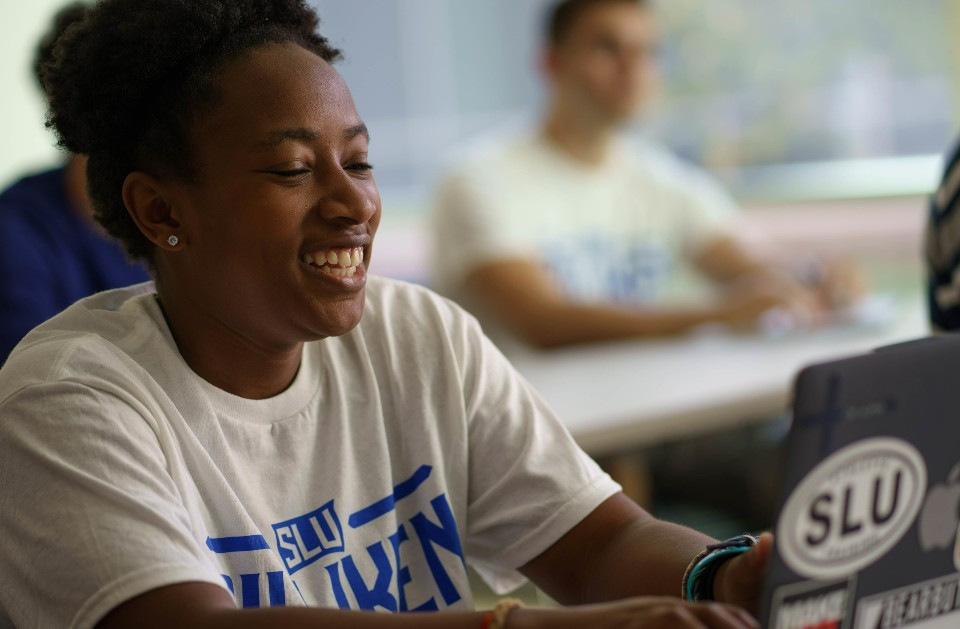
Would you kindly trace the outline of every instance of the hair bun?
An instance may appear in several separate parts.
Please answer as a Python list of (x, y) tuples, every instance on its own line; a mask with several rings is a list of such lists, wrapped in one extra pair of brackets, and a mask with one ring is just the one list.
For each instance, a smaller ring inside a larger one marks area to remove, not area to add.
[(193, 175), (188, 124), (216, 104), (216, 81), (219, 65), (257, 46), (269, 43), (295, 42), (330, 62), (340, 56), (316, 31), (319, 19), (304, 0), (103, 0), (88, 11), (83, 21), (65, 32), (57, 41), (51, 58), (42, 64), (41, 72), (49, 101), (47, 125), (55, 130), (61, 147), (90, 157), (87, 171), (88, 185), (97, 220), (113, 235), (121, 240), (134, 258), (150, 258), (153, 249), (127, 215), (120, 193), (126, 176), (135, 170), (154, 169), (187, 177)]

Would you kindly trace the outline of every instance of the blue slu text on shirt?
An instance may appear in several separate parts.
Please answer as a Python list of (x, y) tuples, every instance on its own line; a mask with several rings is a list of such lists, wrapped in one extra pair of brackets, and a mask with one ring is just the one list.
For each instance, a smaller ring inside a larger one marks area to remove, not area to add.
[[(289, 579), (280, 571), (254, 572), (222, 575), (242, 607), (283, 606), (289, 596), (303, 600), (297, 578), (309, 579), (321, 593), (326, 592), (339, 608), (390, 611), (431, 611), (452, 605), (462, 599), (450, 569), (463, 571), (464, 557), (452, 510), (445, 494), (440, 493), (427, 501), (432, 468), (424, 464), (409, 478), (397, 485), (391, 494), (341, 519), (333, 499), (309, 512), (272, 525), (273, 539), (257, 534), (248, 536), (207, 538), (207, 546), (214, 554), (231, 556), (231, 564), (243, 563), (237, 554), (256, 553), (278, 553)], [(425, 502), (421, 509), (400, 520), (398, 505), (417, 505)], [(291, 582), (296, 592), (287, 592)]]

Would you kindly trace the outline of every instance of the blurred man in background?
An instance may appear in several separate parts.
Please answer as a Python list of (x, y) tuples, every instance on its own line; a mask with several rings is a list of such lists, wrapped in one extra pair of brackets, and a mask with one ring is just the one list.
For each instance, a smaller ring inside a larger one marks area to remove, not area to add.
[[(120, 245), (95, 225), (86, 192), (84, 156), (70, 155), (63, 166), (23, 178), (0, 194), (0, 364), (26, 332), (78, 299), (103, 290), (150, 280), (146, 268), (128, 261)], [(82, 19), (86, 8), (81, 2), (60, 9), (38, 46), (34, 66), (35, 75), (43, 91), (43, 80), (39, 73), (40, 64), (51, 55), (57, 37), (72, 24)]]
[[(679, 162), (661, 148), (625, 140), (622, 132), (647, 106), (658, 82), (656, 55), (659, 39), (655, 14), (645, 0), (566, 0), (555, 5), (549, 15), (542, 68), (550, 90), (546, 116), (534, 133), (488, 149), (456, 167), (440, 186), (434, 216), (435, 287), (477, 313), (495, 338), (502, 329), (534, 346), (549, 347), (582, 342), (676, 334), (713, 321), (735, 327), (752, 327), (764, 316), (775, 313), (803, 326), (814, 322), (831, 308), (848, 304), (859, 290), (853, 274), (821, 266), (808, 268), (803, 280), (755, 254), (739, 240), (732, 219), (737, 211), (731, 199), (703, 173)], [(669, 307), (659, 301), (678, 261), (687, 262), (712, 281), (719, 291), (710, 303), (690, 307)]]
[[(552, 347), (588, 342), (681, 334), (708, 323), (748, 329), (763, 325), (803, 327), (822, 321), (831, 310), (848, 305), (863, 292), (856, 273), (844, 265), (818, 262), (791, 269), (749, 249), (735, 223), (737, 209), (731, 198), (703, 172), (680, 162), (662, 148), (627, 137), (624, 132), (650, 102), (659, 82), (656, 58), (660, 37), (652, 3), (642, 0), (564, 0), (553, 5), (547, 20), (542, 67), (549, 91), (545, 115), (534, 132), (482, 150), (456, 166), (439, 186), (434, 217), (435, 287), (476, 313), (487, 331), (509, 354), (525, 346)], [(649, 460), (657, 495), (668, 500), (696, 501), (729, 511), (757, 527), (769, 524), (775, 485), (772, 464), (778, 457), (777, 440), (758, 428), (730, 435), (702, 437), (682, 448), (660, 448)], [(680, 262), (700, 272), (717, 291), (709, 301), (681, 307), (668, 305), (663, 296)], [(644, 480), (645, 467), (628, 455), (603, 462), (637, 500), (651, 489)]]

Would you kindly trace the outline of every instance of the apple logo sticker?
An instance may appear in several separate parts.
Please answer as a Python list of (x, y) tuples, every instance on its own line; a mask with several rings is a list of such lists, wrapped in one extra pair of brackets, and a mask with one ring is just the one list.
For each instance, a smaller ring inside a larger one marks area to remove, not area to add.
[(922, 550), (926, 552), (948, 548), (952, 543), (954, 547), (954, 565), (960, 571), (960, 537), (957, 532), (960, 528), (960, 462), (949, 471), (946, 483), (933, 486), (928, 493), (919, 518), (918, 526), (919, 542)]

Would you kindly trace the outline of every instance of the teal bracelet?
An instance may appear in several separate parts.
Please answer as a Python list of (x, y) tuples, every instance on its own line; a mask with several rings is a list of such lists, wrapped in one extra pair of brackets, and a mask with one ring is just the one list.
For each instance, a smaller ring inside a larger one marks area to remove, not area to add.
[(716, 575), (720, 567), (728, 560), (747, 551), (757, 544), (757, 538), (751, 535), (744, 534), (710, 545), (695, 557), (688, 567), (682, 581), (682, 596), (685, 600), (694, 601), (705, 601), (714, 600), (713, 591), (713, 586)]

